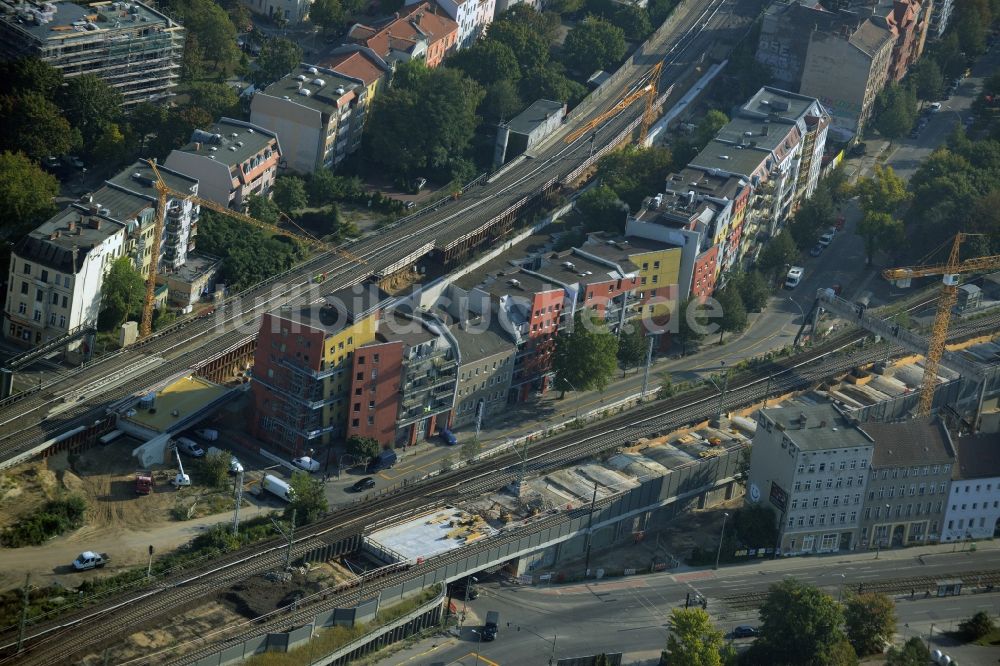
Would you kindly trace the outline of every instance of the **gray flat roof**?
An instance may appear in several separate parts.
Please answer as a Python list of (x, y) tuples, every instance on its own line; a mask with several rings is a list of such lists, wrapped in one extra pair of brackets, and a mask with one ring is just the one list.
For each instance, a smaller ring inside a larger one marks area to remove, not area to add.
[(482, 319), (472, 320), (464, 327), (456, 324), (449, 327), (451, 333), (458, 343), (463, 364), (475, 362), (501, 353), (514, 351), (514, 343), (500, 325), (495, 316), (488, 316), (485, 325)]
[[(558, 258), (548, 259), (536, 272), (542, 275), (568, 284), (579, 283), (587, 284), (619, 279), (625, 276), (610, 266), (595, 261), (576, 253), (562, 253)], [(574, 266), (570, 269), (564, 266), (564, 262), (569, 262)], [(635, 264), (630, 264), (631, 269), (622, 267), (626, 270), (636, 270)], [(583, 275), (589, 271), (590, 275)]]
[(564, 103), (543, 99), (539, 99), (534, 102), (526, 109), (508, 122), (507, 127), (513, 133), (527, 135), (550, 117), (560, 112), (564, 107)]
[[(155, 202), (157, 195), (155, 184), (155, 174), (147, 162), (143, 160), (138, 160), (130, 166), (110, 178), (106, 182), (117, 187), (151, 199)], [(170, 189), (183, 193), (196, 193), (198, 180), (169, 169), (162, 165), (157, 164), (157, 170), (165, 183)]]
[(761, 118), (776, 116), (794, 121), (803, 116), (816, 99), (777, 88), (765, 86), (756, 92), (741, 108), (741, 114), (752, 114)]
[[(760, 410), (763, 415), (784, 429), (784, 433), (796, 446), (805, 451), (829, 450), (873, 445), (872, 439), (858, 427), (854, 425), (830, 402), (808, 404), (796, 401), (781, 407)], [(805, 418), (804, 428), (801, 418), (804, 414)]]
[(173, 278), (186, 282), (192, 282), (201, 277), (208, 272), (221, 264), (222, 259), (209, 255), (193, 253), (187, 255), (186, 262), (179, 268), (168, 275)]
[[(102, 32), (132, 31), (140, 26), (144, 28), (156, 26), (173, 27), (178, 26), (165, 15), (140, 2), (131, 1), (129, 5), (136, 8), (116, 10), (111, 2), (81, 5), (59, 0), (47, 4), (56, 10), (49, 14), (41, 3), (34, 5), (25, 4), (19, 22), (15, 3), (9, 2), (0, 3), (0, 19), (31, 35), (36, 41), (63, 40), (96, 35)], [(41, 23), (35, 21), (35, 16), (50, 17), (48, 21)], [(32, 8), (39, 13), (30, 12)]]
[[(251, 123), (227, 118), (222, 118), (203, 130), (197, 129), (193, 132), (190, 142), (179, 150), (202, 155), (212, 154), (221, 164), (238, 165), (267, 147), (276, 137), (271, 131)], [(195, 149), (200, 142), (201, 150)], [(210, 150), (214, 147), (215, 151)]]
[(753, 174), (768, 157), (769, 153), (761, 149), (739, 149), (733, 145), (722, 143), (714, 139), (708, 143), (703, 151), (690, 161), (690, 165), (704, 169), (716, 169), (732, 174), (736, 174), (748, 177)]
[(915, 419), (907, 421), (894, 423), (864, 423), (860, 427), (875, 440), (876, 445), (872, 460), (872, 466), (886, 467), (918, 465), (929, 463), (948, 463), (954, 458), (950, 437), (941, 423), (924, 419)]
[(438, 334), (428, 329), (427, 324), (422, 318), (405, 316), (395, 311), (389, 311), (385, 316), (379, 326), (378, 337), (383, 341), (400, 341), (407, 347), (412, 347), (429, 342), (438, 338)]
[[(337, 100), (346, 95), (353, 95), (354, 89), (364, 87), (361, 83), (341, 75), (330, 69), (302, 63), (290, 73), (265, 88), (263, 94), (279, 98), (287, 97), (289, 102), (297, 103), (330, 115), (337, 109)], [(303, 95), (301, 91), (309, 91), (309, 95)], [(314, 83), (321, 80), (321, 84)]]

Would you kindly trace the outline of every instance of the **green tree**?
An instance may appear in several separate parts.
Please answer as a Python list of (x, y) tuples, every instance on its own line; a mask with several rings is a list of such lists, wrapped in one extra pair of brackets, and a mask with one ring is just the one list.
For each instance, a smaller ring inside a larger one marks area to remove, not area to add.
[[(547, 23), (532, 8), (530, 16), (519, 9), (519, 14), (512, 15), (513, 9), (502, 15), (487, 28), (487, 41), (492, 41), (506, 46), (515, 54), (522, 73), (544, 66), (549, 61), (549, 46), (551, 39)], [(515, 5), (514, 8), (523, 7), (530, 9), (527, 5)]]
[(959, 625), (959, 633), (968, 641), (975, 641), (985, 636), (990, 633), (995, 629), (995, 625), (989, 614), (985, 611), (979, 611), (969, 618), (963, 621)]
[[(445, 67), (429, 70), (419, 61), (412, 61), (397, 67), (394, 86), (375, 98), (365, 133), (369, 156), (389, 172), (410, 179), (417, 174), (449, 180), (468, 171), (468, 157), (473, 136), (478, 123), (476, 111), (485, 93), (480, 86), (457, 70)], [(421, 131), (413, 132), (413, 118), (421, 118)]]
[(89, 152), (95, 160), (104, 165), (114, 165), (123, 161), (126, 157), (127, 150), (126, 139), (118, 124), (112, 123), (103, 127), (99, 137)]
[(720, 322), (720, 346), (726, 332), (735, 333), (741, 332), (746, 328), (748, 321), (747, 313), (738, 286), (728, 285), (715, 295), (722, 309), (722, 316)]
[(482, 443), (476, 438), (469, 438), (462, 442), (460, 449), (463, 460), (471, 460), (477, 456), (482, 450)]
[(844, 613), (847, 637), (857, 656), (882, 653), (885, 643), (891, 642), (896, 626), (895, 604), (888, 596), (878, 593), (864, 593), (850, 596), (845, 606)]
[(200, 250), (222, 258), (221, 279), (231, 290), (235, 292), (291, 268), (301, 255), (298, 245), (286, 236), (269, 234), (259, 229), (248, 227), (244, 222), (203, 209), (199, 223), (198, 245)]
[(205, 456), (201, 465), (201, 470), (206, 484), (213, 488), (224, 489), (229, 485), (228, 481), (228, 477), (230, 462), (230, 456), (222, 451), (214, 451)]
[[(187, 80), (198, 78), (209, 69), (213, 72), (230, 73), (236, 71), (239, 64), (241, 55), (237, 42), (237, 30), (226, 10), (220, 5), (211, 0), (168, 0), (167, 7), (168, 13), (183, 23), (185, 30), (185, 43), (182, 73)], [(211, 67), (207, 61), (211, 61)]]
[(62, 71), (35, 57), (26, 57), (15, 60), (7, 60), (0, 62), (0, 94), (24, 95), (28, 93), (37, 93), (50, 101), (54, 101), (57, 93), (63, 81)]
[(945, 83), (944, 76), (938, 63), (930, 58), (921, 58), (910, 70), (910, 75), (914, 83), (917, 96), (919, 100), (932, 101), (939, 99), (943, 92)]
[(622, 364), (623, 378), (629, 367), (637, 367), (644, 363), (646, 356), (648, 344), (641, 322), (637, 320), (630, 323), (627, 330), (620, 335), (617, 355), (618, 361)]
[(93, 74), (85, 74), (67, 79), (65, 85), (60, 88), (58, 103), (70, 124), (79, 131), (85, 148), (94, 146), (107, 126), (117, 123), (121, 117), (121, 107), (123, 99), (120, 93), (108, 85), (104, 80)]
[(578, 197), (575, 204), (576, 209), (583, 219), (587, 231), (600, 231), (619, 232), (623, 231), (626, 214), (624, 207), (613, 190), (604, 184), (589, 189)]
[(471, 47), (460, 50), (448, 58), (447, 65), (461, 71), (485, 88), (490, 86), (500, 81), (516, 81), (520, 76), (520, 68), (518, 62), (518, 57), (510, 47), (503, 43), (488, 38), (474, 43)]
[(344, 21), (345, 17), (344, 9), (340, 0), (315, 0), (312, 5), (309, 11), (309, 18), (312, 23), (326, 30), (332, 30), (340, 28)]
[[(733, 530), (740, 543), (749, 548), (765, 548), (774, 546), (779, 535), (777, 523), (778, 517), (772, 509), (766, 504), (759, 504), (755, 505), (746, 505), (735, 512), (733, 520)], [(747, 471), (749, 471), (749, 449), (744, 449), (746, 456)]]
[(673, 340), (681, 345), (682, 354), (686, 354), (689, 345), (700, 341), (705, 335), (704, 331), (707, 324), (703, 306), (696, 297), (688, 297), (682, 301), (671, 315), (671, 328), (673, 332)]
[(892, 83), (881, 92), (876, 100), (877, 116), (875, 122), (875, 127), (882, 135), (891, 140), (901, 137), (910, 131), (917, 117), (916, 94), (912, 87), (896, 83)]
[(760, 253), (757, 260), (757, 266), (764, 274), (773, 275), (780, 271), (797, 257), (798, 251), (795, 243), (788, 230), (784, 230), (767, 242)]
[(901, 649), (895, 646), (890, 647), (886, 655), (887, 659), (886, 666), (925, 666), (931, 662), (931, 653), (919, 637), (914, 637), (907, 640)]
[(257, 68), (251, 74), (251, 78), (256, 85), (261, 86), (274, 82), (293, 71), (302, 61), (303, 49), (296, 43), (283, 37), (266, 40), (256, 61)]
[(277, 204), (271, 199), (266, 196), (258, 195), (251, 195), (248, 200), (247, 204), (248, 214), (258, 220), (273, 225), (278, 223), (281, 211)]
[(289, 519), (295, 510), (297, 526), (312, 523), (328, 512), (328, 503), (325, 493), (325, 484), (321, 479), (315, 478), (306, 471), (297, 471), (292, 474), (290, 486), (294, 495), (284, 511), (285, 518)]
[(561, 63), (551, 62), (544, 66), (535, 68), (527, 72), (519, 83), (522, 99), (533, 101), (540, 99), (547, 99), (566, 103), (574, 104), (586, 95), (586, 88), (566, 76)]
[(545, 6), (550, 10), (562, 15), (573, 14), (579, 11), (585, 5), (585, 0), (553, 0)]
[(767, 303), (771, 293), (769, 286), (762, 276), (759, 271), (752, 271), (742, 276), (738, 282), (740, 294), (746, 310), (753, 312), (758, 312), (763, 310)]
[(59, 184), (56, 178), (42, 170), (23, 153), (6, 152), (0, 153), (0, 217), (3, 221), (0, 233), (0, 237), (13, 238), (31, 230), (55, 211), (53, 200), (59, 191)]
[(308, 205), (308, 199), (305, 184), (302, 178), (295, 176), (282, 176), (275, 180), (273, 191), (273, 196), (274, 202), (280, 210), (284, 211), (290, 215), (292, 211), (304, 208)]
[[(167, 117), (167, 108), (159, 104), (144, 102), (134, 106), (129, 116), (129, 133), (132, 143), (137, 145), (137, 151), (140, 156), (146, 156), (147, 139), (152, 135), (156, 135), (159, 129), (165, 124)], [(153, 156), (163, 156), (158, 153)]]
[(375, 438), (352, 435), (345, 441), (345, 448), (346, 452), (357, 458), (368, 459), (372, 459), (378, 456), (381, 448), (379, 442)]
[(694, 139), (699, 147), (699, 150), (707, 145), (711, 140), (715, 138), (724, 126), (729, 123), (729, 119), (727, 115), (721, 111), (714, 109), (708, 111), (698, 124), (694, 134)]
[(760, 610), (761, 623), (759, 636), (755, 647), (767, 661), (761, 663), (796, 665), (830, 664), (823, 655), (833, 655), (842, 650), (840, 644), (845, 642), (843, 613), (834, 599), (814, 587), (793, 579), (787, 579), (771, 586), (768, 596)]
[(38, 92), (27, 91), (19, 95), (0, 95), (0, 114), (5, 120), (0, 126), (0, 149), (22, 152), (35, 161), (40, 161), (47, 156), (59, 156), (69, 153), (79, 142), (79, 135), (75, 132), (58, 107), (44, 95)]
[(217, 117), (238, 115), (239, 103), (239, 98), (235, 89), (230, 85), (224, 83), (210, 82), (197, 82), (189, 85), (188, 89), (190, 100), (188, 105), (203, 109), (213, 119)]
[(657, 146), (647, 148), (627, 147), (604, 156), (598, 163), (598, 176), (602, 184), (610, 187), (634, 212), (639, 210), (645, 197), (661, 188), (666, 177), (673, 169), (673, 156), (668, 148)]
[(732, 649), (725, 645), (723, 633), (713, 625), (707, 612), (700, 608), (676, 608), (671, 611), (669, 623), (670, 631), (665, 652), (662, 661), (673, 666), (721, 666), (731, 659)]
[(556, 386), (564, 397), (566, 390), (586, 391), (596, 389), (603, 392), (617, 368), (618, 339), (587, 313), (588, 321), (584, 321), (584, 314), (579, 311), (575, 315), (572, 329), (560, 331), (556, 338), (553, 368), (556, 374)]
[(859, 204), (864, 212), (876, 212), (893, 213), (911, 197), (907, 191), (906, 184), (895, 172), (891, 167), (884, 167), (876, 166), (872, 177), (860, 179), (853, 187), (853, 192), (859, 199)]
[(648, 10), (652, 24), (658, 26), (664, 22), (670, 15), (676, 7), (680, 0), (650, 0), (648, 6)]
[(622, 29), (626, 39), (630, 41), (640, 41), (646, 38), (653, 30), (647, 10), (635, 5), (621, 5), (611, 18), (612, 23)]
[(835, 214), (834, 204), (831, 196), (827, 189), (821, 187), (816, 189), (812, 197), (806, 199), (795, 213), (792, 221), (789, 226), (789, 230), (798, 248), (804, 250), (812, 246), (816, 241), (818, 235), (833, 223)]
[(889, 251), (899, 247), (905, 237), (905, 232), (902, 222), (888, 213), (882, 212), (867, 212), (858, 224), (857, 231), (864, 239), (868, 266), (872, 265), (875, 253), (879, 251)]
[(624, 56), (626, 48), (624, 33), (620, 28), (602, 19), (589, 16), (571, 29), (564, 42), (563, 53), (568, 66), (583, 75), (588, 75), (597, 70), (613, 68)]
[(140, 312), (145, 295), (145, 280), (129, 256), (122, 256), (115, 260), (104, 277), (101, 289), (101, 300), (102, 310), (101, 314), (102, 326), (105, 330), (114, 330), (121, 326), (130, 316)]
[(511, 80), (502, 80), (495, 83), (488, 88), (480, 108), (480, 112), (485, 119), (490, 122), (498, 122), (510, 119), (517, 115), (525, 106), (519, 95), (516, 85)]

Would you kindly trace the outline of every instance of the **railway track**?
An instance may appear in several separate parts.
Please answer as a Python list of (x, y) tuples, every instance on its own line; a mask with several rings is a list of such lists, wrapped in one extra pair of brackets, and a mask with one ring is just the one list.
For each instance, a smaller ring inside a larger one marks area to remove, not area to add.
[[(67, 650), (66, 643), (79, 650), (108, 641), (108, 637), (126, 634), (164, 614), (234, 582), (282, 566), (285, 546), (276, 540), (231, 553), (209, 565), (164, 579), (156, 587), (117, 597), (50, 622), (38, 624), (28, 629), (29, 652), (18, 657), (18, 663), (44, 663)], [(506, 452), (459, 470), (366, 502), (339, 509), (317, 523), (302, 529), (292, 550), (295, 558), (319, 545), (339, 542), (358, 536), (379, 523), (397, 522), (412, 514), (494, 490), (513, 480), (520, 465), (517, 452)], [(539, 472), (624, 445), (650, 433), (665, 431), (710, 417), (714, 412), (718, 397), (716, 390), (704, 389), (608, 419), (585, 433), (571, 432), (535, 444), (529, 452), (529, 471)], [(795, 357), (772, 363), (732, 382), (723, 408), (730, 409), (760, 400), (768, 382), (773, 394), (803, 389), (835, 373), (885, 358), (885, 349), (873, 347), (840, 354), (866, 336), (860, 332), (850, 332)], [(14, 633), (6, 632), (0, 640), (0, 650), (11, 651)], [(98, 623), (93, 620), (108, 615)]]
[[(556, 138), (536, 157), (471, 190), (457, 202), (440, 201), (432, 210), (411, 216), (356, 242), (343, 245), (341, 254), (323, 254), (225, 301), (210, 318), (184, 322), (130, 348), (73, 371), (43, 389), (0, 404), (0, 465), (77, 426), (90, 425), (118, 401), (139, 393), (179, 373), (219, 357), (225, 351), (256, 336), (260, 315), (281, 305), (320, 297), (311, 278), (320, 273), (326, 274), (322, 294), (363, 282), (377, 268), (390, 265), (438, 238), (453, 237), (473, 217), (489, 221), (551, 183), (557, 183), (589, 158), (592, 148), (589, 135), (567, 145)], [(644, 55), (650, 62), (636, 68), (631, 78), (615, 84), (624, 89), (658, 58), (665, 62), (663, 81), (677, 74), (679, 60), (730, 0), (711, 0), (703, 4), (689, 1), (677, 7), (682, 19), (662, 40), (674, 45), (660, 54)], [(143, 375), (142, 385), (121, 386), (94, 396), (78, 395), (80, 388), (123, 370), (150, 356), (164, 359), (159, 368)], [(623, 132), (642, 112), (633, 108), (606, 122), (598, 132), (603, 143)], [(598, 104), (566, 125), (564, 132), (598, 114), (605, 105)]]
[[(908, 595), (913, 591), (916, 596), (923, 597), (926, 591), (931, 591), (931, 595), (936, 595), (937, 583), (943, 576), (916, 576), (895, 578), (873, 582), (864, 582), (844, 586), (851, 590), (859, 592), (875, 592), (890, 595)], [(768, 591), (758, 591), (723, 597), (721, 601), (727, 609), (738, 612), (758, 610), (764, 603), (768, 595)], [(1000, 585), (1000, 570), (980, 570), (956, 573), (956, 577), (960, 578), (966, 585), (973, 584), (977, 586), (986, 585)]]

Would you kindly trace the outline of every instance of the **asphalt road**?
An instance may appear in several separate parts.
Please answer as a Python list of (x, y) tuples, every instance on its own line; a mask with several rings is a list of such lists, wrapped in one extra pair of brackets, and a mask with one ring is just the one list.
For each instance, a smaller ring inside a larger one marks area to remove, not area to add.
[[(401, 664), (474, 664), (477, 651), (482, 664), (544, 664), (552, 653), (558, 658), (619, 651), (626, 653), (625, 663), (638, 663), (657, 658), (667, 639), (670, 609), (683, 606), (686, 593), (695, 589), (706, 597), (714, 622), (730, 636), (734, 626), (759, 624), (754, 611), (731, 612), (719, 601), (720, 597), (763, 590), (787, 575), (818, 586), (837, 598), (842, 581), (846, 589), (865, 581), (920, 575), (955, 577), (965, 568), (988, 569), (1000, 566), (1000, 550), (952, 553), (947, 547), (923, 549), (925, 565), (912, 555), (917, 549), (884, 553), (878, 561), (869, 553), (748, 564), (674, 574), (659, 574), (584, 584), (546, 587), (520, 587), (489, 583), (481, 586), (479, 599), (468, 602), (465, 625), (459, 635), (425, 640), (380, 662), (389, 666)], [(961, 597), (898, 599), (896, 605), (898, 620), (896, 640), (902, 641), (913, 636), (929, 637), (933, 623), (936, 644), (965, 665), (996, 663), (998, 651), (985, 648), (957, 647), (941, 633), (981, 609), (1000, 616), (1000, 593), (973, 594), (967, 590)], [(501, 612), (500, 635), (494, 643), (479, 644), (477, 631), (488, 609)], [(465, 604), (460, 599), (455, 603), (460, 612)], [(737, 645), (749, 642), (735, 639)]]

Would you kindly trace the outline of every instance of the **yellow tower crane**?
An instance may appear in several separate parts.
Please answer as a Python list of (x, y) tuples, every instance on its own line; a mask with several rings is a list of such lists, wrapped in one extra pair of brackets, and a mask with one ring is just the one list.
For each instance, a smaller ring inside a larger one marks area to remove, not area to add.
[(645, 99), (645, 106), (640, 131), (639, 142), (642, 143), (646, 138), (648, 130), (654, 119), (654, 103), (657, 96), (658, 85), (662, 72), (663, 62), (658, 62), (643, 77), (644, 83), (640, 83), (640, 87), (622, 98), (617, 104), (569, 134), (563, 139), (567, 143), (572, 143), (582, 136), (629, 107), (638, 100)]
[(298, 232), (290, 231), (259, 220), (253, 217), (228, 208), (213, 201), (194, 195), (174, 190), (167, 185), (160, 174), (155, 161), (146, 160), (156, 178), (155, 185), (158, 194), (153, 237), (153, 254), (150, 270), (146, 280), (146, 291), (140, 327), (140, 337), (145, 337), (151, 334), (155, 295), (158, 254), (162, 236), (167, 204), (170, 197), (189, 200), (213, 211), (242, 221), (266, 231), (292, 237), (303, 242), (308, 246), (338, 253), (360, 264), (364, 264), (368, 262), (342, 248), (330, 244), (310, 234), (282, 212), (282, 218), (297, 228)]
[(959, 233), (954, 237), (946, 263), (886, 269), (882, 274), (886, 279), (907, 287), (911, 278), (938, 275), (942, 275), (943, 284), (938, 302), (934, 321), (932, 326), (925, 363), (925, 368), (918, 410), (918, 414), (923, 415), (929, 413), (938, 381), (938, 369), (945, 347), (952, 310), (956, 302), (961, 275), (967, 273), (1000, 268), (1000, 255), (989, 256), (960, 260), (960, 247), (967, 238), (980, 234)]

